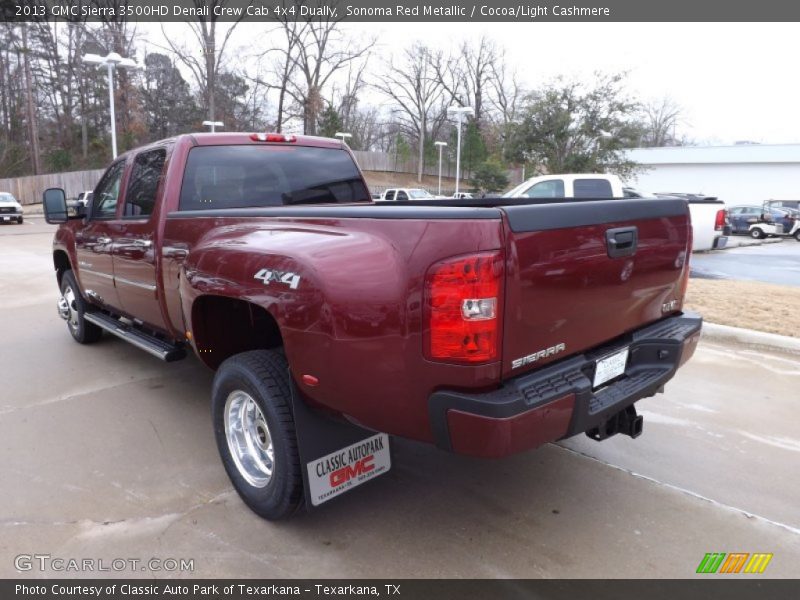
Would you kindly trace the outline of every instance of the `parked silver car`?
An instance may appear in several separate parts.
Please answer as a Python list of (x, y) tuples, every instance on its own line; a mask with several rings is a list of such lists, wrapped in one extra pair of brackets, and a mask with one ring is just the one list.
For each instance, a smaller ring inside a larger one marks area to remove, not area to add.
[(15, 221), (19, 224), (23, 224), (23, 210), (21, 205), (11, 193), (5, 192), (0, 192), (0, 222)]

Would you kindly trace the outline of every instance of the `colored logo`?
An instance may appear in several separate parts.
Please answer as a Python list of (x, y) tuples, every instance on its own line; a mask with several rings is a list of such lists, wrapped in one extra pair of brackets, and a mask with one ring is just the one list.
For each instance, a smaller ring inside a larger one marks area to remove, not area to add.
[(706, 553), (704, 557), (697, 568), (696, 573), (705, 574), (760, 574), (764, 572), (767, 566), (773, 557), (773, 553)]

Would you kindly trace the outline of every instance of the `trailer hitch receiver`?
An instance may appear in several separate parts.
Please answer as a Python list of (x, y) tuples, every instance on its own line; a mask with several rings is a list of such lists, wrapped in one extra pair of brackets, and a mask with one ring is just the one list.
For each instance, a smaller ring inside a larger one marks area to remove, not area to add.
[(619, 433), (635, 438), (642, 434), (643, 426), (643, 417), (637, 414), (634, 405), (630, 405), (621, 411), (613, 415), (598, 427), (591, 429), (586, 432), (587, 436), (597, 441), (601, 441)]

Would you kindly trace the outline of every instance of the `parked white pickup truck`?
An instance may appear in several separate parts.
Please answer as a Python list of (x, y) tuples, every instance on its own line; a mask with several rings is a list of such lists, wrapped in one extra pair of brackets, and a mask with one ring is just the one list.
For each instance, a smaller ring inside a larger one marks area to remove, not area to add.
[(625, 197), (632, 198), (682, 198), (688, 201), (693, 231), (693, 237), (692, 252), (724, 248), (727, 244), (730, 227), (729, 216), (724, 202), (715, 197), (706, 196), (701, 194), (675, 193), (653, 194), (628, 187), (624, 188)]
[(380, 199), (382, 201), (398, 201), (421, 200), (429, 200), (437, 198), (428, 192), (429, 191), (419, 188), (389, 188), (384, 191)]
[(555, 198), (605, 199), (623, 197), (623, 185), (619, 177), (613, 175), (599, 174), (559, 174), (555, 175), (536, 176), (527, 180), (503, 195), (504, 197)]
[(680, 197), (688, 200), (693, 229), (693, 240), (692, 251), (704, 251), (724, 247), (727, 243), (728, 217), (724, 202), (714, 198), (691, 194), (679, 194), (657, 195), (624, 186), (620, 178), (614, 175), (602, 174), (556, 174), (536, 177), (527, 180), (502, 196), (507, 197), (603, 199), (620, 198), (643, 198)]

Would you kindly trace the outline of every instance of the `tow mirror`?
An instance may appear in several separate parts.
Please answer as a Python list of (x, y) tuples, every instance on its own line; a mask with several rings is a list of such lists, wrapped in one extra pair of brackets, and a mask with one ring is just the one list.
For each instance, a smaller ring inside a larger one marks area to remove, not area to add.
[(49, 188), (43, 194), (43, 208), (46, 222), (50, 224), (59, 224), (67, 222), (68, 218), (68, 214), (65, 191), (60, 188)]

